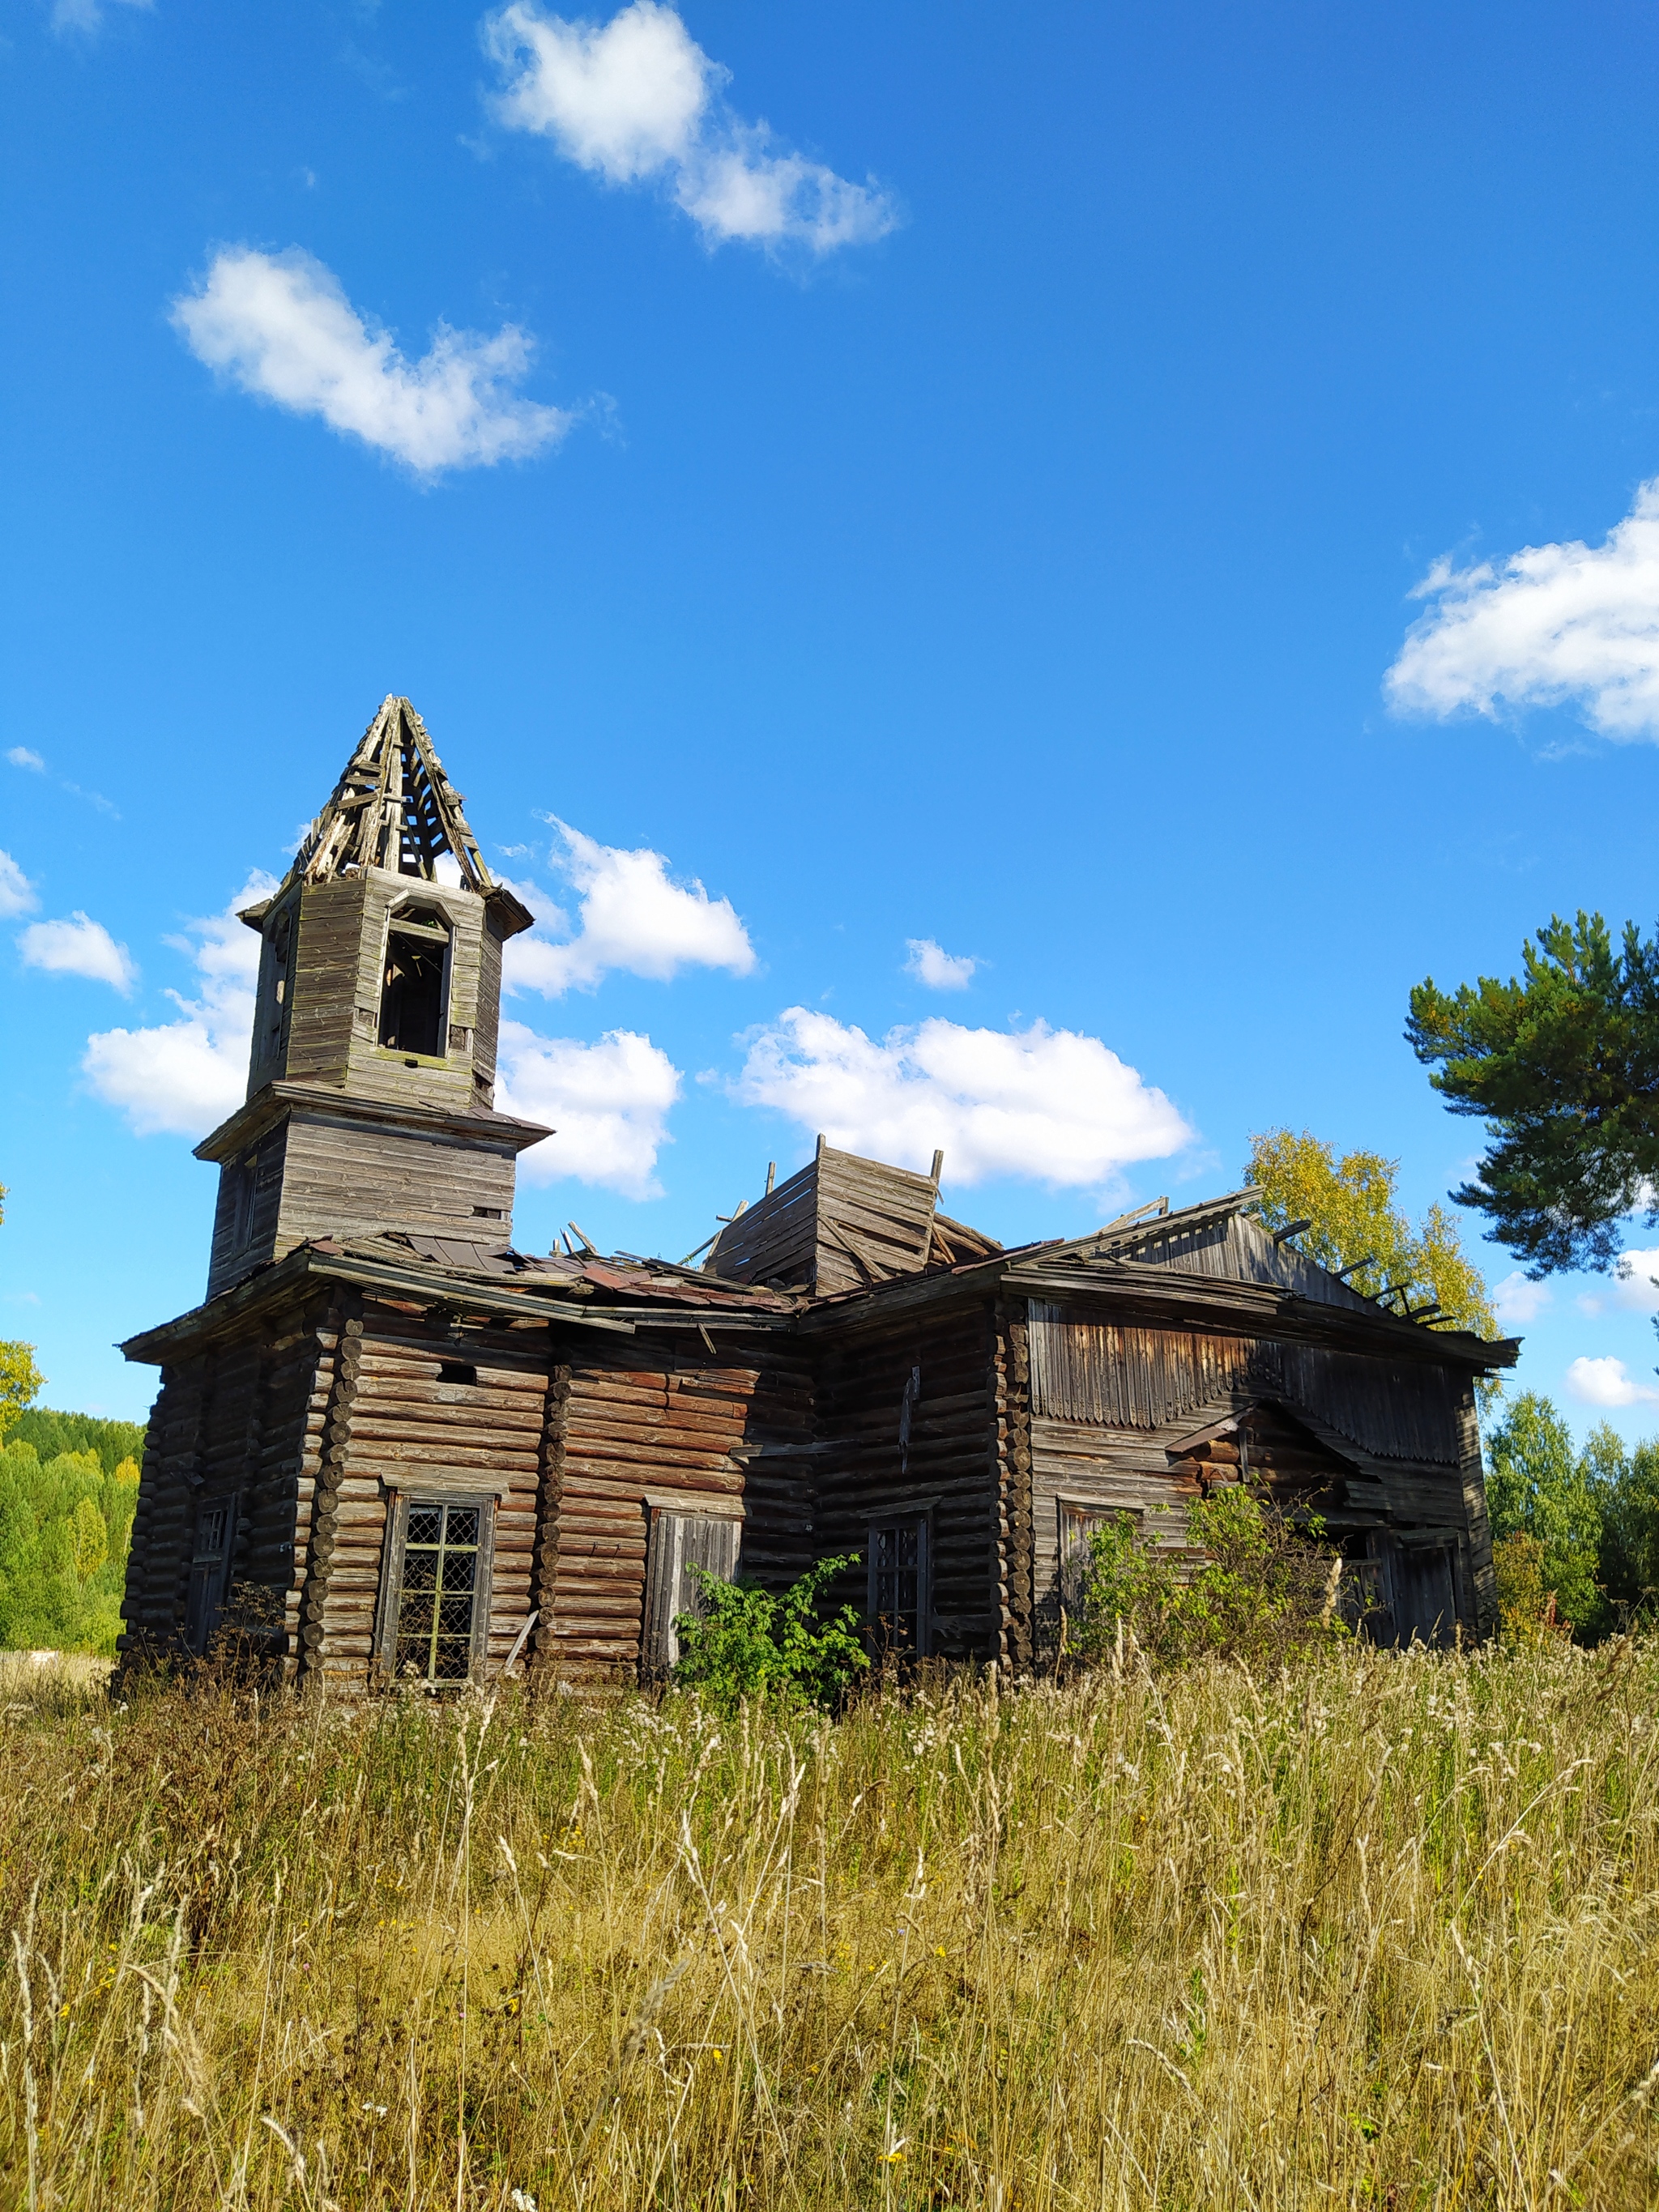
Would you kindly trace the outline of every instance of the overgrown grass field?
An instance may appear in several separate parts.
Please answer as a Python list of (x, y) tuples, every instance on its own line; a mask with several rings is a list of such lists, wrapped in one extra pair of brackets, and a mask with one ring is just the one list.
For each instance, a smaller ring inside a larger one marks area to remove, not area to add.
[(1460, 1656), (1339, 1650), (1267, 1680), (1223, 1666), (1000, 1692), (983, 1680), (866, 1702), (844, 1718), (717, 1717), (685, 1697), (593, 1703), (519, 1692), (453, 1706), (394, 1699), (325, 1709), (208, 1686), (131, 1691), (122, 1706), (64, 1676), (8, 1681), (1, 1820), (8, 1958), (0, 2020), (4, 2204), (95, 2212), (206, 2208), (507, 2208), (981, 2207), (1648, 2207), (1659, 2199), (1659, 1646), (1620, 1643)]

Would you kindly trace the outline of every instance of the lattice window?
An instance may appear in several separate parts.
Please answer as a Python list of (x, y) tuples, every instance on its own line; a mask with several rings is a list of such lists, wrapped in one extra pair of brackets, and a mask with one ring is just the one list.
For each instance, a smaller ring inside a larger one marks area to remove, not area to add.
[(880, 1647), (888, 1653), (921, 1654), (927, 1650), (929, 1602), (928, 1527), (926, 1519), (919, 1516), (891, 1523), (871, 1526), (868, 1544), (868, 1610)]
[(490, 1507), (488, 1501), (410, 1498), (406, 1503), (395, 1567), (396, 1586), (391, 1602), (390, 1666), (394, 1675), (439, 1683), (465, 1681), (473, 1670), (487, 1617)]

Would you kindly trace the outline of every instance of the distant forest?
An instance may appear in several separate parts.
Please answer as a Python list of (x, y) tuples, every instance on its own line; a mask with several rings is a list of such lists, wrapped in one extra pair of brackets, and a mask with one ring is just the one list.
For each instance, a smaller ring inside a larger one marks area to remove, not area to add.
[(142, 1425), (39, 1408), (16, 1414), (8, 1422), (0, 1457), (0, 1648), (75, 1650), (114, 1656), (144, 1433)]

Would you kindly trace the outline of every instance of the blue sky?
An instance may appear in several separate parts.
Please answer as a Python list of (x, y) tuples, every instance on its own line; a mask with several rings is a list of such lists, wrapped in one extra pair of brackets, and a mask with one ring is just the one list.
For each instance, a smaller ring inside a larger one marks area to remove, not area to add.
[[(5, 644), (0, 691), (0, 972), (10, 1051), (0, 1118), (0, 1333), (37, 1341), (54, 1403), (137, 1414), (154, 1385), (111, 1345), (200, 1297), (214, 1176), (189, 1152), (241, 1059), (237, 891), (285, 856), (386, 692), (417, 702), (487, 852), (544, 916), (510, 1006), (509, 1093), (562, 1129), (520, 1186), (519, 1241), (541, 1249), (572, 1216), (600, 1243), (678, 1256), (817, 1129), (920, 1164), (943, 1144), (948, 1208), (1007, 1239), (1081, 1230), (1130, 1202), (1234, 1185), (1253, 1128), (1283, 1121), (1397, 1156), (1413, 1211), (1462, 1177), (1477, 1133), (1443, 1113), (1400, 1036), (1410, 984), (1511, 969), (1531, 927), (1579, 904), (1651, 924), (1659, 624), (1659, 319), (1655, 17), (1637, 6), (1313, 8), (643, 7), (562, 21), (547, 7), (15, 0), (3, 20)], [(1534, 1302), (1522, 1375), (1586, 1426), (1659, 1427), (1647, 1289), (1568, 1280)]]

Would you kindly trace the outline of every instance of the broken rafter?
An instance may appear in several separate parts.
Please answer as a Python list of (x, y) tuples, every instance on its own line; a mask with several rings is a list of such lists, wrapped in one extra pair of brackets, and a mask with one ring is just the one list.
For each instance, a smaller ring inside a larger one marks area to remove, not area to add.
[(384, 701), (325, 805), (302, 840), (289, 876), (311, 884), (368, 866), (434, 881), (438, 860), (446, 851), (454, 856), (468, 889), (488, 896), (495, 887), (462, 811), (462, 798), (449, 783), (421, 718), (408, 699), (392, 694)]

